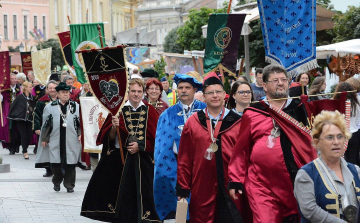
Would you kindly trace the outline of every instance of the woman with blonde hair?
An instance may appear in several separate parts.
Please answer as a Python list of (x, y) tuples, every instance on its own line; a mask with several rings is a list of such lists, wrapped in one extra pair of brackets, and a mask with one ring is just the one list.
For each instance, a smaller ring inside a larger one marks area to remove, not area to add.
[[(27, 153), (27, 149), (30, 143), (32, 136), (32, 130), (33, 112), (35, 105), (35, 100), (31, 94), (32, 90), (32, 83), (25, 81), (22, 85), (22, 94), (18, 95), (17, 97), (11, 105), (9, 112), (8, 118), (12, 123), (12, 128), (18, 127), (19, 132), (20, 136), (23, 155), (25, 159), (30, 159)], [(14, 155), (16, 151), (10, 151), (10, 155)]]
[(345, 151), (345, 141), (351, 137), (351, 133), (347, 129), (345, 120), (343, 115), (338, 112), (323, 111), (315, 117), (311, 134), (313, 139), (313, 143), (319, 154), (318, 158), (302, 167), (298, 172), (294, 184), (294, 193), (298, 203), (301, 212), (302, 222), (312, 222), (316, 223), (321, 222), (343, 223), (348, 222), (355, 223), (360, 193), (360, 182), (358, 170), (354, 165), (345, 161), (342, 157)]

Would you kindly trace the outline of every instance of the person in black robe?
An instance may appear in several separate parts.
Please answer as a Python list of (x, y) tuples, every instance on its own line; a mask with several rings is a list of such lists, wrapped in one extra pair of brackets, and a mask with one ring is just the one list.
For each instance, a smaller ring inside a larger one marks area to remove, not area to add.
[[(142, 80), (138, 79), (132, 79), (129, 83), (130, 87), (129, 92), (129, 99), (122, 108), (119, 117), (109, 114), (99, 133), (97, 140), (97, 144), (103, 144), (103, 148), (101, 158), (96, 168), (90, 181), (84, 197), (81, 211), (81, 215), (85, 217), (101, 221), (109, 222), (132, 223), (161, 222), (155, 210), (153, 194), (153, 183), (154, 169), (153, 156), (158, 115), (153, 106), (143, 103), (144, 84)], [(122, 145), (125, 162), (123, 166), (120, 154), (120, 145)], [(121, 142), (120, 144), (116, 133), (116, 126), (119, 126)]]

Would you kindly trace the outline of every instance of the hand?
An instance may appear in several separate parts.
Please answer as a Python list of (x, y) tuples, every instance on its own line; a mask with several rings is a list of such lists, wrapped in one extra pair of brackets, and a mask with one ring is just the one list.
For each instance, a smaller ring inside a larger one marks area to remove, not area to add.
[(42, 147), (46, 147), (47, 144), (48, 146), (48, 142), (44, 142), (44, 141), (40, 144), (42, 144)]
[(82, 135), (78, 136), (78, 139), (81, 143), (81, 136)]
[(39, 130), (35, 130), (35, 133), (38, 135), (40, 135), (41, 131)]
[(127, 149), (130, 154), (134, 154), (138, 152), (139, 152), (139, 147), (137, 142), (133, 142), (128, 144), (130, 145), (126, 147), (128, 148)]
[(117, 116), (112, 116), (112, 123), (113, 127), (115, 127), (119, 126), (119, 117)]
[[(230, 189), (229, 192), (230, 196), (235, 200), (239, 199), (238, 198), (238, 196), (236, 196), (235, 191), (235, 189)], [(241, 194), (243, 193), (242, 190), (238, 190), (238, 193)]]

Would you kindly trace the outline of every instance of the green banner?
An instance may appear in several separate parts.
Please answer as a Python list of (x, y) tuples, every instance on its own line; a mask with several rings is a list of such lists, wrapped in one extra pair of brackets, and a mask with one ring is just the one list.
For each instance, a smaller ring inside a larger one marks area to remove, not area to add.
[[(71, 24), (70, 29), (71, 47), (73, 63), (78, 81), (81, 83), (85, 83), (86, 81), (84, 70), (84, 62), (81, 54), (74, 53), (78, 50), (92, 49), (101, 48), (101, 45), (97, 27), (99, 24), (101, 28), (101, 33), (104, 38), (104, 28), (103, 23), (88, 23), (86, 24)], [(105, 42), (104, 45), (105, 47)]]

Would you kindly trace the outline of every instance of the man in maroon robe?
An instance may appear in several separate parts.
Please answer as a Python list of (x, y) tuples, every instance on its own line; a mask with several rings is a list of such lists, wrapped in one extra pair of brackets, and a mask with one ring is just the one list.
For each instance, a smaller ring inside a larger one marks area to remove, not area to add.
[[(229, 166), (229, 170), (230, 184), (229, 182), (230, 195), (235, 199), (241, 198), (246, 195), (253, 213), (253, 222), (257, 223), (264, 222), (276, 222), (291, 223), (300, 222), (300, 218), (297, 203), (293, 193), (293, 184), (297, 172), (302, 166), (316, 158), (316, 151), (311, 144), (311, 138), (309, 134), (309, 130), (303, 126), (308, 126), (308, 121), (305, 106), (301, 103), (300, 99), (288, 99), (288, 91), (289, 81), (286, 70), (282, 67), (277, 65), (269, 65), (263, 69), (263, 86), (266, 93), (266, 98), (261, 102), (250, 106), (245, 112), (242, 118), (241, 130)], [(234, 193), (239, 192), (240, 196)]]
[[(155, 141), (155, 137), (157, 122), (159, 117), (153, 106), (143, 103), (142, 99), (144, 92), (144, 82), (140, 79), (136, 78), (129, 81), (129, 99), (124, 105), (119, 116), (108, 116), (99, 133), (97, 140), (97, 144), (103, 144), (103, 148), (101, 158), (93, 174), (83, 200), (81, 215), (92, 219), (109, 222), (130, 223), (134, 223), (161, 222), (158, 217), (155, 208), (153, 194), (153, 181), (154, 171), (153, 156)], [(124, 165), (122, 164), (119, 147), (122, 147), (125, 161)], [(116, 130), (117, 125), (119, 129), (121, 141), (119, 142)]]
[[(13, 126), (13, 130), (12, 133), (15, 140), (11, 140), (9, 126), (10, 121), (7, 117), (12, 103), (15, 99), (20, 93), (20, 85), (17, 84), (16, 78), (16, 74), (12, 73), (10, 75), (10, 88), (5, 90), (1, 92), (2, 98), (2, 111), (3, 125), (2, 127), (0, 123), (0, 139), (2, 143), (3, 148), (9, 148), (10, 151), (19, 151), (20, 140), (16, 126)], [(13, 146), (15, 150), (10, 150)]]
[(246, 215), (246, 205), (245, 200), (232, 200), (229, 195), (226, 188), (229, 182), (228, 171), (228, 164), (232, 155), (233, 149), (240, 133), (240, 123), (241, 117), (236, 113), (223, 107), (225, 92), (222, 83), (215, 73), (208, 75), (203, 84), (203, 91), (207, 108), (199, 111), (190, 117), (187, 121), (182, 132), (178, 153), (178, 165), (176, 194), (181, 198), (185, 198), (190, 197), (189, 213), (191, 223), (235, 223), (242, 222), (242, 219), (252, 215)]

